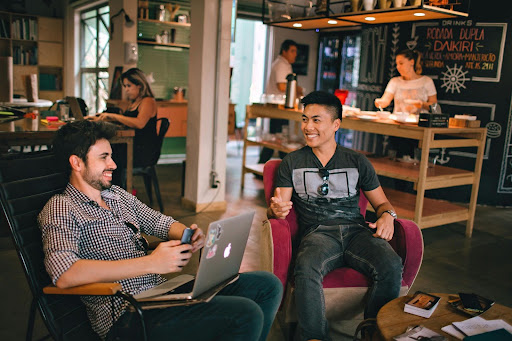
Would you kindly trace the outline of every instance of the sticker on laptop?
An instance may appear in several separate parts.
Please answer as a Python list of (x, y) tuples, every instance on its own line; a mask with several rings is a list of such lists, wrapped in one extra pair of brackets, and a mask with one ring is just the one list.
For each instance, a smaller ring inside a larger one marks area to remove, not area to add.
[(214, 244), (216, 240), (216, 237), (217, 233), (216, 228), (210, 228), (206, 242), (206, 247), (212, 247)]
[(216, 226), (218, 227), (210, 228), (206, 242), (206, 247), (212, 247), (215, 243), (216, 241), (220, 239), (220, 237), (222, 234), (222, 227), (220, 226)]
[(213, 245), (213, 247), (211, 247), (208, 251), (207, 256), (206, 254), (206, 259), (209, 259), (215, 256), (217, 249), (217, 245)]
[(223, 229), (221, 225), (219, 225), (216, 230), (217, 230), (216, 236), (216, 240), (219, 240), (223, 232)]

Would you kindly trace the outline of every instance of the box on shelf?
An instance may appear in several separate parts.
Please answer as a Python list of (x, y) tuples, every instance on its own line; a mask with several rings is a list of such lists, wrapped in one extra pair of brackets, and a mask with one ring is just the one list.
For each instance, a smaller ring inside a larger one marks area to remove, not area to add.
[(449, 114), (438, 114), (424, 113), (420, 113), (418, 122), (418, 126), (425, 127), (430, 127), (443, 128), (448, 127)]
[(471, 120), (455, 118), (450, 118), (449, 121), (449, 126), (452, 127), (471, 128), (476, 128), (480, 127), (481, 120)]

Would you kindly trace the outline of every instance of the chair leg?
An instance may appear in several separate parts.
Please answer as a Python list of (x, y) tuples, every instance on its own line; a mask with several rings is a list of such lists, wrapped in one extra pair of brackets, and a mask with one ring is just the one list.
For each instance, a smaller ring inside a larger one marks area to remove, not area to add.
[(152, 193), (151, 180), (151, 175), (146, 173), (144, 173), (143, 176), (144, 183), (149, 200), (150, 205), (154, 204), (153, 203)]
[(27, 328), (26, 335), (26, 339), (27, 341), (31, 341), (32, 340), (33, 330), (34, 326), (36, 309), (37, 309), (36, 299), (33, 297), (31, 301)]
[(160, 192), (159, 187), (158, 179), (157, 177), (156, 170), (154, 166), (152, 166), (150, 170), (151, 173), (150, 173), (153, 180), (153, 182), (155, 189), (155, 194), (160, 208), (160, 212), (164, 213), (163, 212), (164, 210)]

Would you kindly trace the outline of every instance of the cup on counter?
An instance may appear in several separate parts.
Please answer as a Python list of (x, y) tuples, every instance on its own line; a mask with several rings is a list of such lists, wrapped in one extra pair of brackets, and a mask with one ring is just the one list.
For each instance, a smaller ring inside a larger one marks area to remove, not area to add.
[(389, 158), (390, 159), (394, 161), (395, 160), (396, 160), (397, 151), (392, 149), (389, 149), (387, 153), (387, 154)]
[(415, 148), (414, 151), (414, 160), (416, 161), (420, 161), (421, 159), (421, 149), (419, 148)]
[(68, 105), (61, 104), (59, 107), (60, 113), (60, 119), (61, 121), (65, 121), (69, 120), (69, 109), (70, 109)]

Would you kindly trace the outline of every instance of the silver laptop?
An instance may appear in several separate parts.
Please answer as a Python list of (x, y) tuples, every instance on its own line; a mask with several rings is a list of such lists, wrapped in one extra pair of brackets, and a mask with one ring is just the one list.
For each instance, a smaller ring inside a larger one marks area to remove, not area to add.
[(66, 102), (68, 102), (70, 108), (71, 114), (74, 118), (76, 120), (84, 120), (86, 115), (87, 115), (83, 110), (77, 98), (77, 97), (76, 97), (69, 96), (65, 97)]
[(226, 285), (237, 278), (255, 212), (251, 211), (240, 215), (224, 219), (210, 223), (206, 236), (205, 246), (203, 248), (198, 270), (196, 276), (188, 275), (181, 275), (167, 281), (158, 286), (135, 295), (134, 298), (141, 301), (186, 300), (191, 300), (223, 283), (227, 284)]

